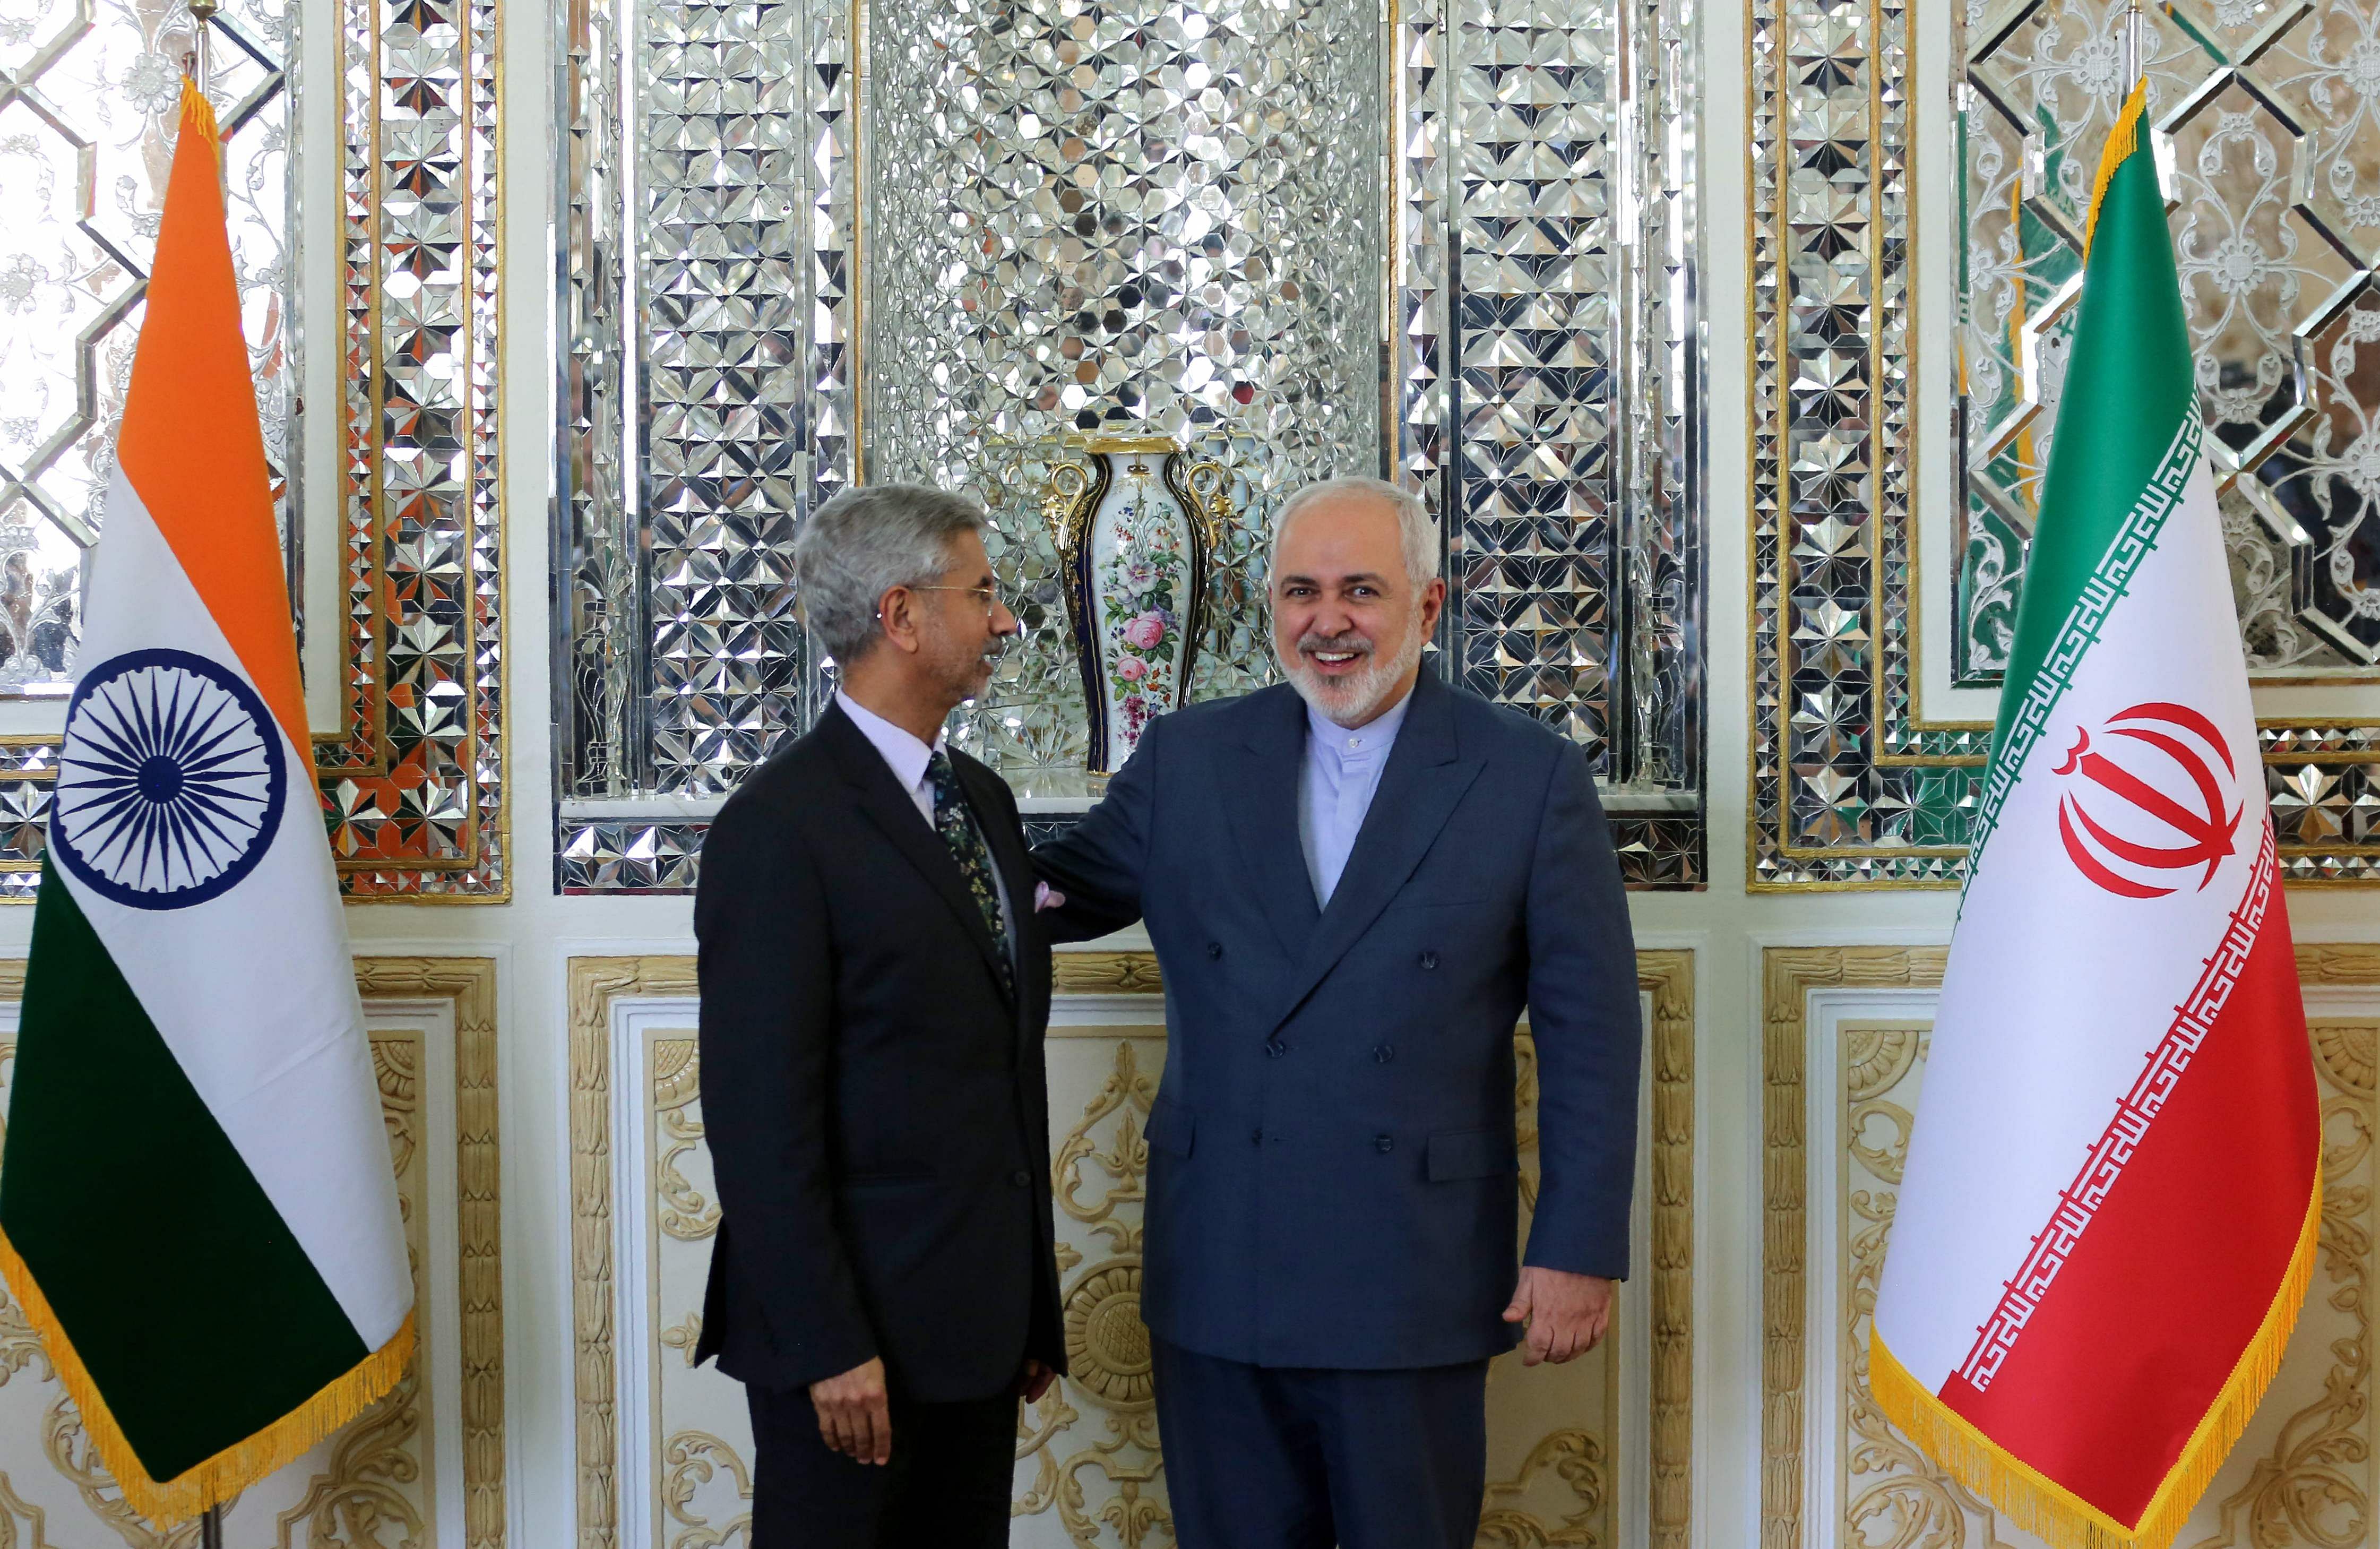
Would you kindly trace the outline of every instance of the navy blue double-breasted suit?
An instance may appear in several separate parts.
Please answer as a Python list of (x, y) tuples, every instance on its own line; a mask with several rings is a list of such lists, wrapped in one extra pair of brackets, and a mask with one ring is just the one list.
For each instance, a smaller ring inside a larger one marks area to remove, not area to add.
[[(1521, 1262), (1616, 1278), (1625, 1275), (1641, 1036), (1633, 945), (1616, 859), (1583, 751), (1542, 725), (1449, 687), (1424, 671), (1338, 886), (1318, 908), (1298, 832), (1306, 710), (1288, 686), (1188, 708), (1155, 722), (1099, 806), (1060, 839), (1035, 851), (1036, 870), (1068, 900), (1054, 922), (1060, 939), (1079, 939), (1143, 920), (1160, 962), (1170, 1030), (1166, 1069), (1152, 1116), (1142, 1311), (1161, 1349), (1265, 1372), (1472, 1371), (1517, 1337), (1502, 1318)], [(1519, 1246), (1513, 1030), (1525, 1007), (1537, 1049), (1540, 1187), (1525, 1254)], [(1161, 1391), (1172, 1373), (1160, 1359), (1158, 1382), (1178, 1519), (1184, 1482), (1176, 1457), (1204, 1424)], [(1329, 1484), (1341, 1543), (1437, 1543), (1439, 1528), (1355, 1531), (1337, 1478)], [(1231, 1483), (1233, 1511), (1261, 1510), (1244, 1477)], [(1354, 1452), (1394, 1452), (1370, 1437)]]

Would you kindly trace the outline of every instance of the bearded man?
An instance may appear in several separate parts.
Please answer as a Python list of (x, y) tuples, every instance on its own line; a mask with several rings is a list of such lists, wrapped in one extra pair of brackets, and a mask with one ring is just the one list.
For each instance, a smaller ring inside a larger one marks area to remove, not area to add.
[[(1269, 567), (1272, 642), (1288, 683), (1155, 721), (1101, 802), (1033, 861), (1062, 905), (1052, 917), (1058, 939), (1082, 939), (1143, 919), (1162, 967), (1170, 1038), (1165, 1076), (1151, 1116), (1143, 1298), (1176, 1535), (1194, 1549), (1469, 1549), (1486, 1483), (1484, 1393), (1487, 1360), (1524, 1338), (1527, 1361), (1572, 1360), (1602, 1337), (1626, 1262), (1641, 1035), (1630, 925), (1616, 859), (1583, 750), (1540, 723), (1443, 684), (1420, 660), (1445, 602), (1435, 525), (1418, 500), (1382, 481), (1342, 477), (1302, 490), (1281, 509)], [(1525, 1256), (1519, 1253), (1513, 1030), (1525, 1006), (1537, 1050), (1540, 1189)]]

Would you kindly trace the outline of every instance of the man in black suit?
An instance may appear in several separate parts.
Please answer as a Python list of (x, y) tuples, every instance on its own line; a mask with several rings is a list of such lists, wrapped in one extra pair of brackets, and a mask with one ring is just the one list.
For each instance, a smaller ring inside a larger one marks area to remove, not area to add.
[(944, 718), (988, 685), (991, 660), (1017, 623), (996, 593), (977, 506), (933, 489), (895, 485), (844, 492), (814, 514), (795, 548), (807, 621), (842, 668), (842, 688), (813, 730), (757, 770), (716, 816), (705, 844), (695, 915), (699, 945), (701, 1094), (722, 1211), (697, 1353), (746, 1384), (757, 1446), (752, 1549), (968, 1549), (1006, 1543), (1019, 1397), (1037, 1398), (1062, 1366), (1042, 1047), (1050, 994), (1050, 956), (1014, 799), (991, 770), (942, 744)]

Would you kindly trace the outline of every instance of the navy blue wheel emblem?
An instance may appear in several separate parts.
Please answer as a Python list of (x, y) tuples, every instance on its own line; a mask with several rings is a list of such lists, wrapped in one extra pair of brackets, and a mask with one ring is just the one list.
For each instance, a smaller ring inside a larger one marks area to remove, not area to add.
[(117, 655), (86, 673), (70, 701), (50, 819), (51, 851), (78, 879), (115, 903), (151, 909), (182, 909), (215, 897), (246, 878), (269, 847), (282, 815), (287, 779), (279, 730), (259, 695), (239, 677), (203, 656), (154, 648)]

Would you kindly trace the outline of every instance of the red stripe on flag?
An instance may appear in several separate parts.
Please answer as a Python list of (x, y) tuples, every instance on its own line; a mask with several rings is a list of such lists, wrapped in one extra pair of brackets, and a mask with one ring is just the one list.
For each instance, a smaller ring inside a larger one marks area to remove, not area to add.
[(1938, 1394), (1943, 1402), (2014, 1457), (2120, 1523), (2138, 1523), (2265, 1322), (2297, 1247), (2315, 1178), (2320, 1124), (2287, 916), (2275, 885), (2273, 901), (2216, 1018), (2148, 1124), (2130, 1126), (2130, 1153), (2044, 1285), (2033, 1257), (2009, 1292), (2027, 1304), (2020, 1326), (1996, 1340), (1988, 1324), (1978, 1346), (1998, 1345), (1985, 1387), (1953, 1372)]

